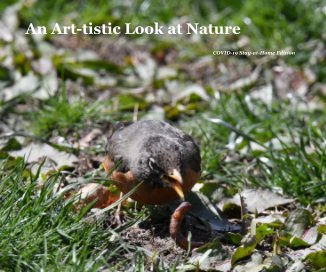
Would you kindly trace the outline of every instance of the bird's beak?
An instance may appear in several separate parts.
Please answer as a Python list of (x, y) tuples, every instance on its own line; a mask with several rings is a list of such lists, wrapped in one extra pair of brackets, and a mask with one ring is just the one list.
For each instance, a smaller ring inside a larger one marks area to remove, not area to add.
[(174, 189), (179, 196), (180, 198), (184, 200), (184, 195), (182, 187), (183, 181), (183, 180), (179, 171), (175, 169), (174, 168), (172, 174), (163, 176), (163, 179), (168, 185), (169, 186)]

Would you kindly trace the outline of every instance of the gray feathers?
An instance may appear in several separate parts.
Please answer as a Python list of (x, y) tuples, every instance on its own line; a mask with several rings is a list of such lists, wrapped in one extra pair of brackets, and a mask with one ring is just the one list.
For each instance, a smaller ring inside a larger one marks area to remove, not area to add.
[(161, 174), (167, 174), (175, 168), (183, 174), (185, 165), (190, 166), (196, 172), (200, 172), (200, 152), (198, 147), (193, 140), (191, 136), (185, 134), (180, 130), (162, 121), (148, 120), (125, 124), (120, 125), (118, 129), (114, 132), (108, 142), (107, 149), (108, 154), (115, 163), (119, 162), (118, 171), (125, 172), (131, 170), (134, 175), (140, 180), (161, 184)]

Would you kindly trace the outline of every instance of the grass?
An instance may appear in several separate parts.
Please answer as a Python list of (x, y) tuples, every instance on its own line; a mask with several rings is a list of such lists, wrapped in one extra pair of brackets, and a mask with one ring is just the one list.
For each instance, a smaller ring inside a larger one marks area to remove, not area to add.
[[(326, 190), (325, 178), (326, 156), (324, 145), (325, 133), (323, 129), (326, 123), (324, 112), (316, 111), (311, 113), (301, 112), (287, 102), (274, 101), (271, 109), (260, 101), (252, 100), (253, 108), (249, 108), (243, 96), (238, 94), (222, 94), (219, 101), (213, 101), (205, 113), (190, 118), (180, 124), (184, 129), (191, 132), (200, 141), (203, 160), (203, 179), (216, 178), (235, 190), (239, 190), (244, 185), (275, 188), (281, 188), (285, 193), (298, 198), (304, 204), (312, 203), (325, 196)], [(85, 219), (90, 206), (76, 213), (73, 200), (65, 199), (62, 194), (53, 194), (53, 186), (59, 183), (62, 177), (59, 172), (47, 177), (40, 190), (40, 171), (33, 176), (21, 159), (9, 160), (0, 163), (0, 194), (1, 198), (0, 219), (0, 259), (1, 269), (8, 271), (14, 270), (21, 271), (96, 271), (106, 268), (110, 271), (123, 270), (130, 266), (136, 271), (141, 271), (155, 263), (155, 259), (148, 261), (148, 257), (141, 249), (132, 247), (120, 238), (120, 234), (137, 221), (137, 215), (133, 215), (125, 225), (115, 229), (106, 227), (105, 218), (94, 223)], [(67, 102), (61, 97), (54, 104), (57, 109), (67, 108)], [(218, 124), (212, 122), (206, 117), (217, 118), (224, 121)], [(272, 139), (279, 139), (279, 146), (270, 146)], [(253, 146), (254, 142), (259, 142), (267, 148)], [(164, 272), (165, 264), (158, 264), (159, 270)], [(60, 122), (61, 134), (68, 126), (64, 126)], [(204, 185), (203, 191), (210, 193)], [(46, 116), (42, 111), (39, 118)], [(126, 258), (127, 253), (134, 257)], [(41, 121), (35, 119), (36, 125)], [(62, 114), (59, 109), (56, 114)], [(226, 156), (232, 159), (225, 160)], [(83, 119), (77, 119), (77, 123)]]
[(129, 109), (134, 107), (134, 100), (131, 98), (123, 100), (121, 96), (119, 100), (119, 111), (113, 110), (114, 99), (107, 101), (100, 101), (98, 100), (90, 102), (80, 97), (73, 97), (72, 99), (68, 99), (64, 90), (58, 91), (58, 93), (46, 100), (41, 102), (40, 106), (37, 110), (23, 114), (29, 129), (30, 129), (35, 136), (45, 139), (55, 135), (66, 136), (64, 137), (72, 136), (78, 138), (80, 137), (80, 131), (82, 131), (88, 127), (97, 127), (100, 122), (110, 124), (115, 121), (130, 120), (132, 117), (132, 113), (123, 110), (124, 108)]
[[(325, 110), (317, 109), (313, 111), (299, 110), (297, 106), (288, 100), (280, 100), (274, 99), (272, 105), (266, 105), (260, 100), (245, 100), (245, 94), (231, 93), (233, 94), (222, 94), (219, 100), (212, 100), (209, 107), (205, 111), (187, 119), (183, 123), (182, 127), (190, 132), (200, 143), (202, 151), (204, 178), (216, 178), (225, 182), (235, 188), (240, 188), (246, 185), (270, 188), (281, 191), (298, 199), (305, 204), (317, 201), (325, 196), (326, 190), (325, 182), (326, 156), (324, 144), (326, 123)], [(36, 135), (49, 137), (57, 134), (62, 135), (77, 133), (84, 128), (86, 120), (106, 121), (123, 118), (122, 112), (114, 117), (110, 111), (105, 114), (100, 111), (104, 109), (96, 102), (69, 102), (63, 90), (59, 96), (55, 96), (44, 102), (40, 109), (32, 114), (31, 125)], [(218, 124), (211, 122), (209, 118), (217, 118), (224, 121)], [(224, 160), (231, 157), (231, 160)]]
[[(326, 119), (325, 111), (318, 110), (310, 112), (301, 111), (287, 101), (275, 100), (271, 108), (257, 100), (251, 100), (250, 108), (243, 95), (233, 94), (222, 94), (220, 100), (213, 102), (213, 106), (200, 117), (194, 118), (194, 120), (188, 119), (183, 126), (194, 134), (196, 138), (200, 139), (202, 151), (204, 177), (211, 178), (216, 178), (235, 187), (240, 188), (245, 185), (269, 188), (280, 190), (289, 195), (297, 198), (303, 203), (307, 204), (322, 198), (326, 195), (325, 176), (326, 171), (325, 134)], [(217, 118), (224, 121), (217, 124), (207, 120), (207, 116)]]
[(59, 94), (51, 97), (43, 103), (37, 110), (30, 113), (28, 119), (32, 120), (32, 130), (35, 135), (45, 137), (45, 138), (51, 135), (55, 131), (61, 135), (66, 134), (73, 129), (80, 128), (78, 129), (82, 129), (87, 119), (91, 119), (95, 117), (97, 113), (97, 106), (99, 106), (95, 104), (91, 105), (81, 98), (75, 98), (70, 102), (68, 98), (64, 89), (62, 89)]
[[(1, 270), (6, 271), (97, 271), (101, 268), (106, 267), (112, 272), (126, 267), (127, 261), (120, 257), (124, 253), (138, 251), (126, 243), (120, 238), (120, 233), (136, 222), (142, 215), (141, 213), (125, 224), (115, 229), (106, 227), (105, 218), (94, 223), (84, 217), (92, 206), (87, 206), (77, 213), (74, 207), (74, 198), (67, 199), (61, 194), (54, 194), (54, 187), (61, 178), (59, 173), (50, 176), (45, 180), (40, 190), (39, 173), (32, 175), (22, 160), (2, 161), (0, 165), (0, 193), (1, 197), (0, 220), (0, 258)], [(106, 209), (111, 212), (114, 207)]]
[[(169, 25), (177, 17), (187, 17), (190, 22), (197, 22), (202, 24), (229, 25), (240, 25), (242, 34), (252, 39), (251, 45), (253, 50), (276, 50), (291, 47), (299, 53), (296, 58), (297, 62), (303, 63), (309, 56), (308, 52), (299, 48), (300, 44), (308, 40), (320, 38), (325, 30), (325, 14), (322, 9), (323, 0), (290, 0), (281, 2), (276, 0), (271, 1), (267, 4), (260, 1), (209, 1), (201, 2), (185, 1), (179, 2), (165, 1), (162, 5), (162, 1), (134, 1), (130, 2), (112, 1), (79, 1), (79, 3), (67, 5), (64, 0), (54, 2), (40, 2), (32, 8), (28, 7), (21, 14), (26, 25), (32, 21), (40, 25), (47, 25), (65, 18), (65, 22), (74, 22), (80, 24), (87, 22), (93, 22), (93, 24), (101, 24), (110, 21), (116, 25), (123, 25), (127, 22), (137, 25), (149, 25), (156, 21)], [(50, 14), (44, 11), (52, 10)]]
[[(246, 186), (269, 188), (298, 199), (302, 205), (314, 205), (319, 202), (325, 207), (326, 183), (326, 151), (325, 147), (326, 115), (325, 108), (303, 110), (290, 100), (274, 98), (270, 106), (250, 97), (246, 90), (230, 93), (221, 93), (219, 99), (210, 98), (209, 102), (188, 99), (194, 110), (182, 111), (182, 101), (177, 105), (169, 105), (146, 101), (145, 95), (129, 95), (128, 85), (123, 82), (125, 76), (133, 72), (134, 66), (119, 68), (103, 60), (91, 62), (78, 62), (70, 68), (88, 68), (97, 72), (101, 69), (119, 79), (112, 89), (114, 96), (104, 101), (97, 100), (103, 90), (111, 93), (111, 87), (94, 91), (97, 87), (93, 78), (73, 73), (66, 74), (65, 78), (73, 81), (82, 78), (83, 87), (92, 94), (85, 93), (86, 98), (66, 92), (64, 87), (47, 100), (37, 100), (26, 95), (16, 97), (8, 102), (0, 101), (1, 122), (14, 131), (16, 122), (36, 139), (50, 141), (58, 135), (75, 141), (91, 127), (98, 125), (103, 130), (117, 121), (132, 119), (135, 109), (139, 109), (139, 116), (146, 114), (152, 105), (160, 106), (165, 114), (184, 130), (192, 134), (200, 144), (203, 162), (202, 167), (203, 192), (210, 197), (212, 192), (218, 188), (225, 190), (225, 195), (232, 195)], [(160, 271), (174, 271), (177, 264), (169, 269), (142, 248), (133, 247), (122, 239), (121, 234), (144, 217), (144, 208), (139, 214), (130, 212), (127, 223), (117, 228), (108, 227), (106, 221), (114, 210), (114, 206), (109, 207), (104, 217), (94, 222), (89, 220), (90, 205), (76, 212), (73, 199), (67, 199), (61, 194), (54, 194), (53, 187), (62, 181), (64, 173), (55, 170), (50, 177), (40, 173), (32, 174), (23, 160), (10, 158), (6, 149), (0, 149), (0, 271), (97, 271), (105, 269), (112, 271), (131, 269), (144, 272), (149, 266)], [(250, 49), (274, 50), (289, 46), (299, 54), (290, 60), (286, 58), (265, 64), (263, 69), (268, 70), (275, 65), (306, 64), (316, 73), (317, 82), (324, 78), (326, 68), (318, 63), (312, 66), (308, 61), (315, 48), (306, 42), (318, 39), (324, 31), (325, 15), (322, 11), (322, 0), (296, 0), (278, 1), (274, 0), (267, 4), (260, 1), (207, 1), (203, 2), (185, 1), (165, 1), (163, 5), (158, 1), (80, 1), (67, 5), (65, 0), (55, 1), (45, 1), (29, 2), (19, 13), (21, 27), (26, 27), (29, 22), (46, 25), (54, 21), (98, 24), (110, 22), (121, 25), (125, 22), (144, 25), (157, 21), (168, 24), (178, 17), (185, 16), (192, 22), (241, 25), (242, 34), (250, 38)], [(176, 60), (178, 75), (174, 80), (188, 83), (196, 80), (183, 71), (183, 66), (190, 65), (216, 45), (216, 37), (206, 37), (202, 41), (194, 42), (177, 40), (165, 42), (159, 38), (152, 39), (152, 48), (180, 50), (181, 54)], [(31, 47), (33, 54), (27, 57), (23, 48), (13, 52), (13, 69), (24, 75), (33, 70), (32, 62), (42, 57), (37, 54), (37, 41), (27, 40)], [(162, 79), (145, 88), (144, 94), (154, 94), (157, 89), (164, 89), (166, 81)], [(88, 156), (103, 155), (105, 145), (97, 142), (95, 149), (81, 150)], [(236, 39), (217, 39), (221, 47), (237, 49)], [(5, 82), (10, 76), (10, 69), (4, 68), (0, 77)], [(80, 177), (91, 180), (94, 170)], [(0, 4), (0, 8), (15, 1), (5, 1)], [(175, 109), (176, 113), (168, 115), (167, 108)], [(212, 90), (210, 94), (217, 92), (214, 86), (204, 86)], [(16, 139), (11, 139), (17, 148), (21, 146)], [(325, 97), (314, 93), (316, 97), (325, 102)], [(39, 105), (29, 113), (29, 105)], [(213, 178), (219, 183), (204, 183)], [(219, 58), (213, 65), (222, 64)], [(16, 118), (15, 114), (21, 114), (22, 118)], [(197, 84), (205, 84), (198, 79)], [(248, 62), (253, 60), (242, 58)], [(94, 89), (86, 89), (94, 85)]]

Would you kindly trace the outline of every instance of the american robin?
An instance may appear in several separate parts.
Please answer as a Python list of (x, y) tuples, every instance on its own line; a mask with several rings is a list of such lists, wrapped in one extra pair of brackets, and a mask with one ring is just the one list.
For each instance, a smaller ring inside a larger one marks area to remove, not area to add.
[(107, 155), (103, 163), (104, 168), (108, 173), (114, 165), (117, 165), (110, 177), (122, 193), (128, 193), (138, 182), (143, 181), (141, 185), (130, 197), (136, 201), (145, 204), (164, 204), (170, 202), (179, 198), (184, 199), (184, 193), (189, 192), (200, 176), (200, 169), (201, 160), (199, 148), (191, 136), (172, 126), (166, 122), (153, 120), (144, 120), (119, 125), (110, 138), (106, 148)]

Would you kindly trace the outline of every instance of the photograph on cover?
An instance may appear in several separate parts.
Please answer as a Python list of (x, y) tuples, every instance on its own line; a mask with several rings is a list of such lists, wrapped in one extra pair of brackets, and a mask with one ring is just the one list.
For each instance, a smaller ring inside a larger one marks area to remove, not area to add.
[(47, 1), (43, 0), (1, 0), (0, 5), (0, 271), (281, 271), (325, 271), (326, 264), (326, 4), (324, 0), (245, 1), (227, 0), (190, 1), (108, 0)]

